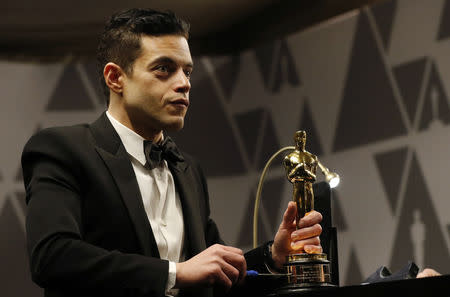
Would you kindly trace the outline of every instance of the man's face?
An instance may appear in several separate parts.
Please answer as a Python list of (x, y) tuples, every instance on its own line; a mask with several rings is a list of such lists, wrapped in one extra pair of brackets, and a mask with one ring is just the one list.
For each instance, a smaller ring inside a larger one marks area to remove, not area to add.
[(184, 118), (189, 105), (190, 77), (193, 68), (193, 64), (186, 38), (178, 35), (168, 35), (156, 37), (142, 35), (141, 40), (141, 53), (134, 63), (130, 73), (123, 76), (123, 106), (134, 128), (148, 132), (157, 132), (163, 130), (180, 130), (184, 124)]

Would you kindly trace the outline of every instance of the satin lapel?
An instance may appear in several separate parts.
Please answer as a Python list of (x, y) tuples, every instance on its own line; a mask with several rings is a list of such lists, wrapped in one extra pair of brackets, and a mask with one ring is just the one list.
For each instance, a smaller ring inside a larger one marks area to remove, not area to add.
[(189, 250), (188, 256), (193, 256), (204, 250), (206, 246), (204, 235), (205, 234), (202, 221), (202, 216), (200, 212), (199, 199), (202, 199), (196, 188), (198, 186), (199, 182), (194, 176), (192, 169), (186, 162), (180, 162), (175, 165), (168, 164), (174, 178), (182, 205), (185, 228)]
[(117, 186), (135, 229), (143, 254), (148, 256), (159, 257), (159, 253), (156, 242), (152, 233), (150, 224), (146, 215), (136, 177), (127, 153), (119, 137), (104, 113), (95, 123), (91, 125), (91, 130), (97, 143), (96, 148), (97, 151), (104, 161), (110, 172)]

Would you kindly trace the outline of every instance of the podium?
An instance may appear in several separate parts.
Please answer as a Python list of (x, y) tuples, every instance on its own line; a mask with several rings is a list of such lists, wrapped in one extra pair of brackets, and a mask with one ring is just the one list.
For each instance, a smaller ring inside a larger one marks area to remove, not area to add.
[[(391, 296), (419, 297), (437, 296), (442, 297), (450, 297), (450, 275), (441, 275), (443, 276), (415, 279), (410, 279), (395, 281), (385, 282), (363, 285), (348, 286), (319, 289), (314, 291), (300, 292), (287, 296), (290, 297), (362, 297), (387, 297)], [(277, 297), (273, 287), (269, 287), (277, 281), (274, 281), (271, 285), (268, 279), (263, 278), (259, 279), (255, 278), (250, 287), (257, 288), (258, 292), (251, 293), (247, 290), (247, 296), (262, 297)], [(286, 297), (287, 295), (282, 296)]]

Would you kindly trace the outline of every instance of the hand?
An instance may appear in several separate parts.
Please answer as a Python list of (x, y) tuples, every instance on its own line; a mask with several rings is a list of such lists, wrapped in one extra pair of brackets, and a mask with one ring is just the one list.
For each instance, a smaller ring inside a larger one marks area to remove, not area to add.
[(440, 276), (441, 274), (433, 269), (429, 268), (425, 268), (424, 270), (418, 273), (417, 278), (422, 278), (436, 276)]
[(245, 277), (247, 268), (245, 259), (242, 250), (232, 247), (216, 244), (184, 262), (176, 264), (176, 281), (175, 288), (182, 288), (202, 285), (209, 286), (213, 286), (217, 285), (223, 287), (227, 290), (234, 284), (243, 282)]
[(274, 242), (272, 246), (272, 256), (276, 266), (276, 268), (281, 269), (286, 260), (286, 256), (290, 254), (293, 251), (311, 253), (321, 253), (322, 249), (320, 242), (319, 236), (321, 233), (322, 229), (319, 224), (322, 219), (322, 215), (316, 211), (312, 211), (300, 220), (300, 229), (296, 230), (296, 225), (295, 221), (296, 215), (296, 203), (290, 201), (284, 214), (283, 219), (275, 236)]

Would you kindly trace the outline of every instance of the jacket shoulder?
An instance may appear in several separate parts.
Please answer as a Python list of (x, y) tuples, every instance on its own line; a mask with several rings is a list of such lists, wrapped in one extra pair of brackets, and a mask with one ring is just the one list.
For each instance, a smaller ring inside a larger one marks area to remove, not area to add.
[(78, 172), (81, 164), (91, 157), (95, 151), (89, 127), (90, 126), (86, 124), (72, 126), (47, 128), (40, 131), (33, 135), (28, 141), (24, 147), (21, 158), (21, 162), (25, 181), (27, 175), (35, 169), (38, 164), (51, 164), (68, 169), (73, 172)]
[(55, 150), (59, 148), (64, 148), (68, 146), (73, 147), (80, 143), (85, 141), (90, 138), (89, 125), (87, 124), (80, 124), (78, 125), (70, 126), (66, 126), (46, 128), (35, 133), (27, 142), (24, 147), (24, 153), (31, 150)]

